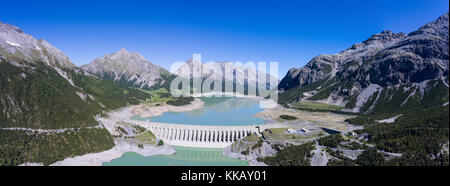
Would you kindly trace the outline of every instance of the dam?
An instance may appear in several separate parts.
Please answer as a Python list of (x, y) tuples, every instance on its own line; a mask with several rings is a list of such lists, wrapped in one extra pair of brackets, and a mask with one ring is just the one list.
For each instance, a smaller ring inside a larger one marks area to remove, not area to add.
[(165, 143), (176, 146), (214, 148), (223, 148), (230, 145), (237, 140), (244, 138), (252, 133), (259, 135), (258, 127), (264, 125), (264, 118), (254, 117), (255, 114), (264, 110), (259, 107), (259, 100), (255, 99), (232, 97), (234, 98), (212, 97), (200, 97), (204, 104), (202, 108), (190, 111), (177, 113), (171, 112), (166, 112), (161, 115), (143, 118), (138, 116), (134, 116), (130, 118), (123, 118), (126, 122), (138, 124), (150, 131), (159, 139), (163, 140)]
[(256, 133), (257, 131), (255, 126), (208, 126), (185, 125), (163, 124), (154, 124), (150, 126), (149, 130), (153, 132), (158, 138), (163, 140), (172, 145), (198, 147), (223, 148), (231, 144), (235, 141), (239, 139), (243, 138), (247, 136), (251, 133)]
[(195, 147), (214, 148), (223, 148), (231, 144), (237, 140), (245, 137), (252, 133), (259, 134), (259, 131), (257, 125), (243, 126), (217, 126), (195, 125), (174, 124), (140, 121), (132, 120), (131, 122), (139, 125), (146, 128), (152, 132), (158, 139), (162, 139), (166, 143), (177, 146)]

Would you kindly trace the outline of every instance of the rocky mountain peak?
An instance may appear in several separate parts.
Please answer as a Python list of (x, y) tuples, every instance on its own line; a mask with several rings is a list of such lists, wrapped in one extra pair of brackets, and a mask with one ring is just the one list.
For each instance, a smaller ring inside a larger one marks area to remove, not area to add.
[(121, 48), (120, 50), (112, 54), (112, 56), (129, 56), (134, 55), (132, 54), (134, 53), (130, 52), (124, 48)]
[(43, 62), (50, 66), (55, 67), (60, 67), (71, 68), (76, 67), (65, 54), (55, 47), (46, 41), (42, 39), (38, 40), (27, 34), (17, 27), (9, 24), (0, 23), (0, 56), (4, 59), (11, 61), (20, 62), (29, 62), (27, 63)]
[(434, 21), (427, 24), (420, 28), (419, 30), (425, 28), (433, 27), (434, 26), (448, 28), (449, 22), (449, 13), (446, 13), (444, 14)]
[(23, 33), (23, 31), (17, 27), (13, 25), (7, 24), (0, 22), (0, 33), (12, 32)]
[(380, 33), (372, 35), (369, 39), (368, 39), (362, 42), (367, 45), (373, 43), (374, 41), (378, 41), (382, 43), (387, 43), (391, 42), (395, 40), (397, 40), (406, 36), (407, 35), (401, 32), (399, 33), (393, 33), (392, 31), (388, 30), (384, 30)]
[[(145, 61), (149, 62), (148, 61), (148, 60), (143, 57), (140, 53), (136, 52), (131, 52), (127, 50), (124, 48), (123, 48), (118, 51), (114, 53), (106, 55), (105, 54), (105, 58), (116, 59), (122, 59), (120, 60), (115, 60), (116, 63), (136, 62), (139, 63)], [(133, 60), (130, 60), (131, 59)]]
[(444, 14), (438, 18), (435, 22), (437, 24), (446, 24), (444, 23), (448, 24), (449, 22), (449, 12), (448, 12)]
[[(394, 33), (389, 30), (383, 30), (382, 32), (373, 35), (369, 38), (360, 43), (355, 44), (349, 48), (339, 53), (338, 61), (331, 59), (331, 61), (335, 61), (341, 63), (345, 63), (355, 61), (361, 61), (361, 58), (365, 58), (374, 55), (382, 49), (389, 46), (398, 41), (406, 37), (406, 34), (402, 33)], [(328, 56), (326, 55), (322, 55), (318, 57)]]
[(445, 13), (445, 14), (441, 16), (437, 19), (436, 20), (425, 25), (419, 28), (418, 30), (413, 32), (408, 35), (409, 36), (425, 35), (430, 36), (439, 37), (445, 40), (449, 40), (449, 13)]
[(143, 88), (149, 88), (153, 86), (158, 83), (165, 83), (165, 81), (161, 75), (162, 74), (169, 74), (169, 72), (145, 59), (142, 55), (137, 52), (130, 52), (123, 48), (116, 52), (102, 56), (104, 57), (94, 59), (91, 63), (86, 65), (82, 65), (81, 68), (91, 73), (103, 78), (110, 79), (116, 81), (127, 82), (136, 87)]
[(131, 53), (129, 51), (124, 48), (122, 48), (117, 52), (120, 53)]

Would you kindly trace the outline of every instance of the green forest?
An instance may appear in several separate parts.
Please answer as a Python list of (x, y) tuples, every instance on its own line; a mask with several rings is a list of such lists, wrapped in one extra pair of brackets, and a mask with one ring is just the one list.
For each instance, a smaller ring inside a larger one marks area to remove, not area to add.
[(61, 133), (44, 133), (40, 134), (36, 132), (16, 131), (0, 130), (0, 166), (15, 166), (27, 162), (42, 162), (45, 166), (68, 157), (72, 157), (82, 155), (88, 153), (100, 152), (112, 148), (114, 144), (111, 136), (106, 129), (81, 129), (76, 131), (68, 131)]
[(259, 161), (263, 162), (270, 166), (309, 166), (310, 164), (310, 158), (311, 158), (313, 154), (311, 152), (315, 147), (314, 143), (310, 142), (305, 144), (299, 145), (294, 145), (288, 146), (282, 149), (275, 154), (275, 156), (268, 157), (262, 158), (258, 158), (258, 162)]

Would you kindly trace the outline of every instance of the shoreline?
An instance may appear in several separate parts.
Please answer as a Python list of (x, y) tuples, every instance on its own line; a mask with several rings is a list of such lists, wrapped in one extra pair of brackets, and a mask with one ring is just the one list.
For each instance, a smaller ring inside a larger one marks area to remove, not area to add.
[(124, 154), (130, 152), (134, 152), (146, 157), (156, 155), (170, 155), (176, 152), (173, 147), (168, 145), (164, 145), (159, 147), (155, 147), (154, 145), (143, 145), (144, 148), (140, 148), (136, 145), (125, 141), (125, 143), (123, 139), (115, 139), (115, 146), (111, 149), (102, 152), (96, 153), (92, 153), (65, 159), (54, 163), (49, 166), (102, 166), (104, 162), (109, 162), (115, 159), (120, 158)]
[(250, 166), (269, 166), (263, 162), (261, 162), (257, 161), (258, 156), (254, 154), (253, 153), (248, 155), (244, 155), (239, 153), (233, 152), (230, 151), (230, 147), (227, 147), (223, 149), (222, 154), (226, 157), (234, 159), (242, 160), (247, 161), (249, 167)]

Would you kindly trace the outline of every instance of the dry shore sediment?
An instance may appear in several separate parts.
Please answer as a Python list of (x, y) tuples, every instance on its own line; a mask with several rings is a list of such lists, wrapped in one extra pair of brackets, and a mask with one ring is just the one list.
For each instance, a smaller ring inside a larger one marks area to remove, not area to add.
[(170, 146), (165, 145), (163, 146), (157, 147), (153, 145), (143, 145), (144, 148), (140, 148), (135, 144), (130, 143), (126, 142), (121, 139), (115, 141), (115, 145), (112, 149), (98, 153), (93, 153), (87, 154), (80, 156), (65, 159), (51, 164), (51, 166), (101, 166), (104, 162), (108, 162), (114, 159), (121, 157), (125, 153), (130, 152), (134, 152), (146, 157), (154, 155), (169, 155), (175, 153), (175, 150)]
[(183, 112), (190, 111), (202, 108), (204, 104), (204, 103), (201, 99), (197, 98), (195, 98), (195, 99), (191, 104), (182, 106), (165, 105), (159, 106), (150, 106), (146, 104), (142, 104), (133, 106), (130, 107), (130, 112), (134, 115), (139, 115), (139, 116), (144, 118), (162, 115), (165, 112)]

